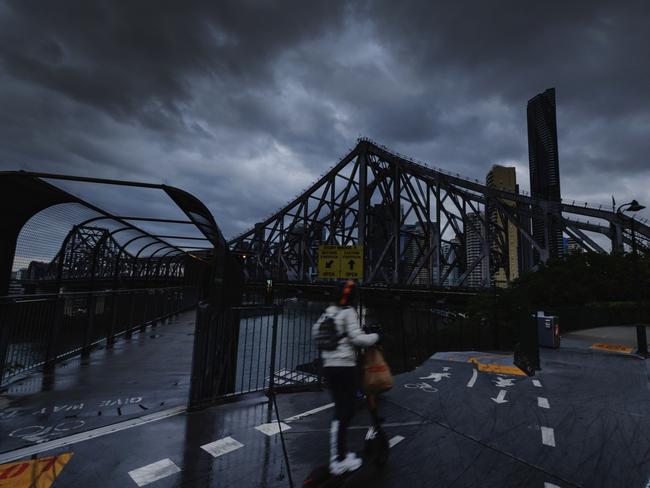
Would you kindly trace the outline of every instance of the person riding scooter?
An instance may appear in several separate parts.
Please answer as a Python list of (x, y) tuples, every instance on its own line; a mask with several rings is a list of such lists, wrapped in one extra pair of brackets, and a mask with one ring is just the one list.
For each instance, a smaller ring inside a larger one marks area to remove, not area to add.
[(362, 461), (355, 453), (348, 451), (347, 440), (347, 429), (353, 417), (355, 408), (357, 385), (357, 360), (355, 347), (369, 347), (377, 343), (380, 338), (379, 333), (364, 334), (360, 326), (358, 316), (353, 306), (356, 300), (358, 292), (356, 284), (353, 280), (347, 280), (339, 289), (337, 302), (326, 309), (322, 318), (314, 325), (313, 334), (317, 336), (322, 319), (332, 318), (336, 327), (338, 341), (334, 350), (323, 350), (321, 354), (323, 373), (335, 404), (334, 415), (330, 429), (330, 455), (329, 470), (331, 474), (338, 475), (361, 468)]

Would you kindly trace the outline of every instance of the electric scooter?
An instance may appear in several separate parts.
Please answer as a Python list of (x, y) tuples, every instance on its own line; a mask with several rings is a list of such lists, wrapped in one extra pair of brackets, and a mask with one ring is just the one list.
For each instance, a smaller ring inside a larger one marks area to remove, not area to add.
[(379, 415), (377, 405), (377, 395), (369, 393), (366, 397), (367, 406), (371, 416), (372, 424), (366, 433), (363, 452), (359, 454), (363, 462), (359, 469), (339, 475), (334, 475), (329, 472), (329, 465), (320, 466), (313, 470), (303, 482), (303, 488), (336, 488), (360, 486), (365, 486), (364, 482), (373, 475), (377, 468), (383, 467), (389, 459), (389, 445), (388, 438), (382, 427), (384, 419)]

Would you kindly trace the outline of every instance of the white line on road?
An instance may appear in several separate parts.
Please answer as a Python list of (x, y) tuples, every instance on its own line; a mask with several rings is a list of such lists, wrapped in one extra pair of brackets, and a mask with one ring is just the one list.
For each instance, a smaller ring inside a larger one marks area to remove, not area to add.
[(472, 373), (472, 376), (466, 386), (470, 388), (472, 388), (474, 385), (478, 376), (478, 372), (477, 369), (474, 369)]
[(34, 455), (43, 452), (103, 436), (156, 421), (165, 419), (186, 412), (186, 406), (180, 406), (118, 423), (95, 429), (75, 434), (36, 445), (11, 451), (0, 455), (0, 464), (9, 462)]
[(298, 414), (288, 418), (284, 419), (284, 422), (291, 422), (297, 420), (299, 420), (305, 417), (319, 412), (333, 407), (335, 403), (330, 403), (320, 407)]
[(292, 428), (290, 426), (280, 421), (280, 427), (277, 422), (270, 422), (272, 423), (267, 423), (256, 426), (255, 429), (263, 433), (268, 436), (272, 436), (278, 434), (282, 430), (283, 432)]
[(549, 427), (541, 426), (542, 439), (542, 443), (549, 446), (554, 447), (556, 446), (555, 441), (554, 433), (554, 429)]
[(208, 444), (202, 445), (201, 448), (210, 454), (215, 458), (236, 450), (240, 448), (244, 447), (244, 445), (235, 439), (231, 437), (226, 437)]
[(391, 448), (393, 447), (403, 440), (404, 440), (404, 437), (402, 436), (397, 435), (395, 436), (389, 440), (389, 447)]
[(532, 382), (535, 387), (537, 387), (541, 388), (542, 386), (541, 382), (539, 380), (535, 379), (533, 379)]
[(538, 405), (540, 408), (544, 408), (549, 409), (550, 407), (550, 405), (548, 399), (543, 397), (538, 397)]
[[(282, 431), (289, 430), (291, 427), (287, 424), (304, 418), (333, 407), (335, 403), (330, 403), (287, 418), (281, 424)], [(276, 421), (270, 423), (266, 423), (253, 427), (257, 430), (268, 436), (272, 436), (277, 434), (281, 431)]]
[(181, 471), (179, 467), (169, 459), (164, 459), (128, 472), (129, 475), (138, 486), (141, 487)]
[(545, 482), (544, 484), (544, 488), (561, 488), (559, 486), (549, 482)]

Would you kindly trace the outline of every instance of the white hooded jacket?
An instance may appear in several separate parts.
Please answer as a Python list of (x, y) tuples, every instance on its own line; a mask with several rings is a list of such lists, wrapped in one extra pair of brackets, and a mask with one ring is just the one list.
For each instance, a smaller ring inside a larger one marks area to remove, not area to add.
[(379, 340), (379, 335), (375, 333), (365, 334), (359, 325), (358, 316), (353, 307), (340, 307), (333, 305), (326, 308), (324, 315), (314, 324), (312, 331), (313, 337), (317, 334), (320, 324), (325, 317), (333, 317), (339, 336), (345, 332), (345, 336), (340, 339), (337, 348), (331, 351), (322, 351), (321, 355), (324, 367), (354, 367), (356, 364), (356, 352), (355, 347), (368, 347), (373, 345)]

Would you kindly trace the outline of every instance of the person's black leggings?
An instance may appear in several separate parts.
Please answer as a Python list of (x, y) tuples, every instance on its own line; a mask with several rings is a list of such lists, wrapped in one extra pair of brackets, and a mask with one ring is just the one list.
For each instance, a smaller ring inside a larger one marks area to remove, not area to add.
[(354, 414), (355, 408), (357, 384), (357, 367), (324, 367), (323, 371), (335, 405), (334, 419), (338, 421), (337, 447), (339, 460), (343, 459), (347, 452), (347, 429)]

